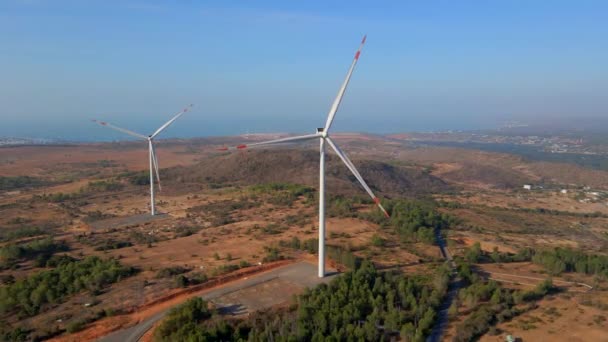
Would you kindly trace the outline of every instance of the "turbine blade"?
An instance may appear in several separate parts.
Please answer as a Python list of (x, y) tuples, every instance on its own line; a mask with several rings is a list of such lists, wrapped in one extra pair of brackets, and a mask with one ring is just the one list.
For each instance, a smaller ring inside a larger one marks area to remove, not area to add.
[(336, 112), (337, 112), (343, 97), (346, 90), (351, 77), (360, 55), (362, 49), (366, 40), (366, 36), (364, 36), (351, 64), (345, 79), (336, 97), (328, 114), (328, 117), (324, 128), (324, 132), (328, 132), (331, 126), (335, 116)]
[(155, 173), (159, 188), (159, 191), (162, 191), (162, 188), (159, 173), (158, 159), (156, 153), (156, 152), (153, 141), (150, 145), (151, 146), (152, 152), (153, 165)]
[(233, 147), (226, 147), (220, 148), (217, 150), (224, 151), (242, 149), (278, 144), (291, 142), (295, 142), (308, 140), (321, 137), (319, 134), (309, 134), (311, 135), (306, 135), (291, 137), (276, 139), (268, 141), (254, 143), (248, 144), (243, 144)]
[(329, 144), (336, 153), (344, 163), (347, 167), (353, 174), (365, 190), (369, 195), (384, 214), (388, 218), (390, 217), (388, 213), (381, 204), (379, 198), (374, 195), (373, 191), (369, 187), (353, 164), (344, 152), (335, 144), (331, 138), (327, 137), (326, 139)]
[(92, 119), (92, 121), (102, 126), (107, 127), (138, 138), (144, 139), (148, 139), (149, 138), (141, 134), (119, 127), (103, 121), (95, 120), (97, 119)]
[(153, 133), (150, 137), (153, 138), (159, 134), (165, 129), (169, 126), (182, 115), (190, 110), (193, 106), (193, 104), (191, 104), (185, 108), (174, 116), (173, 118), (168, 121)]

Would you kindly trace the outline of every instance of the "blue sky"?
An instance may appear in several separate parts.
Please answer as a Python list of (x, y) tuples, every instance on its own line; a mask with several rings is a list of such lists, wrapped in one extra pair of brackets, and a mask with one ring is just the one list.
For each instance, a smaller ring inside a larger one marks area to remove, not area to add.
[(113, 139), (122, 137), (90, 123), (89, 118), (99, 118), (144, 133), (150, 132), (189, 102), (197, 107), (167, 131), (166, 137), (236, 134), (247, 132), (311, 132), (322, 123), (363, 34), (369, 37), (334, 126), (339, 131), (397, 132), (402, 131), (494, 127), (507, 120), (540, 121), (568, 117), (605, 117), (608, 109), (608, 44), (608, 2), (602, 1), (355, 1), (272, 1), (0, 0), (0, 132), (0, 136), (60, 137), (70, 139)]

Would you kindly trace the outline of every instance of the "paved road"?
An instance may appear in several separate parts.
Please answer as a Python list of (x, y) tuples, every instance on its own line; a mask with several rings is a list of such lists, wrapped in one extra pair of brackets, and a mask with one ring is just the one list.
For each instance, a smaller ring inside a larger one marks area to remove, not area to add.
[[(306, 262), (299, 262), (294, 264), (290, 264), (258, 275), (253, 275), (237, 281), (227, 284), (220, 288), (210, 290), (199, 296), (210, 301), (234, 292), (251, 287), (280, 278), (306, 287), (310, 287), (316, 285), (321, 282), (328, 282), (336, 275), (333, 275), (320, 279), (316, 277), (316, 266)], [(152, 316), (132, 327), (115, 332), (98, 340), (101, 342), (136, 342), (157, 322), (164, 317), (170, 308)]]
[[(452, 274), (449, 285), (448, 293), (439, 308), (437, 320), (434, 327), (426, 341), (429, 342), (439, 342), (449, 323), (448, 310), (463, 284), (461, 279), (454, 274)], [(435, 230), (436, 241), (444, 258), (449, 264), (453, 273), (455, 273), (456, 265), (447, 247), (439, 228)]]

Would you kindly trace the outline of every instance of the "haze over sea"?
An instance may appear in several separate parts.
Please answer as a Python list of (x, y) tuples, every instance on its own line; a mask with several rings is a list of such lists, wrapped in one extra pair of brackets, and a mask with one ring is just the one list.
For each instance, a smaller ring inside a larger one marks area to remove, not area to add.
[[(272, 133), (276, 132), (295, 133), (307, 133), (314, 132), (316, 127), (325, 123), (322, 117), (311, 119), (304, 117), (292, 117), (286, 116), (284, 121), (277, 124), (267, 124), (271, 119), (260, 119), (253, 115), (249, 118), (239, 118), (239, 124), (229, 125), (233, 120), (228, 117), (213, 120), (209, 120), (209, 115), (199, 108), (183, 116), (162, 134), (161, 138), (188, 138), (210, 136), (222, 136), (237, 135), (249, 133)], [(50, 126), (37, 126), (33, 127), (25, 125), (11, 129), (4, 127), (0, 128), (0, 136), (25, 137), (46, 138), (82, 142), (99, 141), (128, 140), (129, 136), (100, 127), (88, 120), (68, 127)], [(336, 120), (334, 129), (338, 131), (375, 133), (379, 134), (412, 131), (426, 131), (461, 130), (481, 129), (495, 126), (482, 126), (475, 122), (466, 122), (456, 119), (430, 123), (423, 120), (413, 121), (407, 125), (382, 121), (377, 123), (370, 120), (364, 120), (356, 121), (349, 117), (348, 113), (344, 112)], [(146, 135), (152, 133), (163, 123), (157, 114), (152, 121), (147, 123), (137, 118), (119, 117), (111, 122)]]

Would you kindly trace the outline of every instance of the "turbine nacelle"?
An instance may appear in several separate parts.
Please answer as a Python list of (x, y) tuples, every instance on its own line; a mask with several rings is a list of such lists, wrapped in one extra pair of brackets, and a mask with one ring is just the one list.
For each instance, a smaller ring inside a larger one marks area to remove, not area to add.
[(327, 131), (325, 131), (325, 129), (321, 127), (322, 128), (317, 128), (316, 133), (317, 131), (317, 135), (322, 138), (326, 138), (328, 134), (327, 135)]

